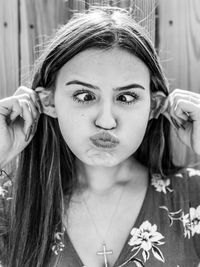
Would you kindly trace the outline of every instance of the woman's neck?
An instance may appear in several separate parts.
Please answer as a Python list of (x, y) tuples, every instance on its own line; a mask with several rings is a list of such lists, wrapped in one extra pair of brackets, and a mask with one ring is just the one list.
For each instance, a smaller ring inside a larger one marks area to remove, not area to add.
[(112, 167), (102, 167), (90, 166), (85, 164), (77, 159), (77, 167), (78, 173), (77, 171), (80, 187), (80, 188), (89, 190), (97, 194), (101, 195), (108, 193), (118, 186), (126, 184), (131, 180), (138, 179), (138, 174), (141, 170), (141, 166), (134, 158), (130, 158), (116, 166)]

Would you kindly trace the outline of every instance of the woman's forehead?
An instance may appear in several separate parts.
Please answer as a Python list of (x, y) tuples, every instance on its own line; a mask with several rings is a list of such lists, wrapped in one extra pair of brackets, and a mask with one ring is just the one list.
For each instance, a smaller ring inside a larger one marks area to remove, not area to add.
[(115, 47), (107, 50), (91, 48), (83, 51), (76, 55), (63, 66), (60, 70), (58, 75), (60, 78), (68, 76), (79, 76), (85, 78), (90, 78), (95, 77), (105, 78), (110, 76), (116, 79), (129, 79), (134, 77), (138, 77), (138, 79), (143, 77), (149, 78), (149, 70), (147, 66), (137, 57), (129, 52), (121, 48)]

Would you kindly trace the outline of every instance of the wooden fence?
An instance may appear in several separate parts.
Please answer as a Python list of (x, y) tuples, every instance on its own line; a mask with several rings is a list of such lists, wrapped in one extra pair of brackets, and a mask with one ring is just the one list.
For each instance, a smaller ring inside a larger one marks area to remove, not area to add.
[[(200, 93), (200, 0), (159, 0), (159, 52), (165, 72), (170, 82), (170, 89), (179, 88), (195, 92)], [(200, 157), (192, 153), (187, 147), (182, 145), (176, 137), (174, 133), (174, 158), (176, 162), (184, 164), (189, 162), (193, 163), (197, 162), (199, 169), (200, 167)]]
[[(149, 31), (155, 43), (167, 76), (170, 80), (170, 89), (179, 88), (200, 92), (200, 77), (199, 73), (200, 67), (200, 0), (111, 0), (107, 1), (103, 0), (21, 0), (0, 0), (0, 98), (11, 95), (20, 84), (29, 86), (29, 75), (35, 60), (38, 55), (38, 43), (42, 44), (51, 33), (59, 26), (67, 22), (74, 12), (87, 9), (90, 5), (97, 4), (103, 4), (120, 7), (132, 10), (136, 20), (142, 21)], [(183, 146), (177, 139), (174, 133), (175, 150), (174, 151), (174, 160), (178, 163), (184, 164), (190, 162), (195, 162), (200, 161), (200, 159)]]
[(19, 84), (27, 84), (29, 74), (35, 59), (38, 55), (37, 46), (39, 44), (41, 45), (45, 40), (47, 36), (51, 35), (54, 30), (59, 26), (67, 22), (74, 12), (85, 10), (90, 6), (94, 4), (103, 4), (116, 6), (126, 8), (134, 8), (134, 12), (138, 20), (142, 20), (146, 17), (149, 17), (145, 22), (154, 39), (155, 28), (154, 25), (155, 20), (154, 15), (155, 0), (146, 1), (136, 0), (127, 0), (121, 1), (117, 0), (113, 1), (93, 0), (70, 0), (66, 1), (62, 0), (53, 0), (49, 1), (39, 0), (0, 0), (0, 59), (0, 73), (1, 77), (0, 82), (0, 98), (11, 94), (15, 91)]

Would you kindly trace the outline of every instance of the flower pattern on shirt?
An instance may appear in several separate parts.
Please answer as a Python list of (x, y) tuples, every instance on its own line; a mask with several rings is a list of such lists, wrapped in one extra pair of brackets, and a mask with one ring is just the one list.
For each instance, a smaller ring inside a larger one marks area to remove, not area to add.
[(168, 190), (168, 192), (172, 192), (173, 190), (169, 187), (170, 183), (170, 179), (165, 179), (167, 180), (162, 179), (162, 178), (161, 174), (155, 173), (157, 174), (153, 174), (152, 177), (151, 181), (151, 185), (155, 187), (156, 191), (160, 192), (164, 192), (162, 193), (166, 194)]
[(63, 242), (64, 229), (63, 228), (63, 232), (55, 232), (54, 235), (53, 239), (52, 250), (56, 256), (62, 251), (63, 251), (63, 250), (65, 246)]
[(12, 199), (11, 194), (11, 193), (13, 182), (11, 178), (6, 172), (6, 171), (0, 169), (0, 196), (1, 198), (6, 200), (10, 200)]
[(200, 170), (195, 169), (191, 168), (186, 168), (186, 169), (188, 172), (189, 177), (196, 176), (200, 176)]
[(0, 187), (0, 197), (5, 198), (5, 197), (8, 192), (8, 191), (1, 186)]
[[(162, 234), (157, 231), (157, 225), (155, 224), (153, 225), (148, 221), (147, 220), (143, 222), (139, 228), (132, 228), (131, 233), (130, 233), (132, 236), (128, 243), (132, 248), (131, 252), (135, 252), (134, 253), (131, 258), (132, 258), (136, 257), (141, 251), (142, 258), (144, 263), (148, 260), (150, 256), (150, 252), (152, 252), (153, 256), (158, 260), (164, 262), (164, 258), (162, 253), (158, 246), (162, 245), (166, 242), (161, 241), (164, 237)], [(129, 261), (131, 260), (130, 258)]]
[[(130, 245), (131, 253), (127, 261), (120, 265), (125, 267), (127, 263), (131, 261), (135, 263), (135, 266), (140, 267), (144, 267), (146, 262), (153, 258), (159, 261), (164, 263), (166, 259), (166, 265), (167, 263), (167, 255), (164, 254), (164, 243), (165, 237), (162, 233), (158, 231), (158, 226), (155, 224), (151, 224), (149, 220), (145, 220), (138, 228), (133, 227), (130, 233), (131, 237), (128, 242), (129, 247)], [(169, 224), (170, 228), (177, 220), (183, 227), (183, 235), (185, 239), (191, 239), (193, 236), (200, 235), (200, 203), (195, 207), (188, 207), (188, 210), (183, 209), (175, 210), (171, 210), (166, 206), (160, 206), (160, 208), (166, 211), (170, 222)], [(151, 184), (156, 192), (163, 194), (162, 196), (167, 199), (168, 195), (172, 196), (175, 189), (171, 185), (171, 181), (169, 178), (164, 180), (161, 174), (157, 173), (152, 175)], [(0, 184), (0, 197), (6, 200), (11, 199), (9, 192), (12, 186), (12, 179), (4, 172), (0, 172), (0, 181), (7, 180)], [(53, 238), (51, 247), (53, 252), (57, 256), (65, 247), (63, 238), (65, 229), (59, 231), (56, 230), (52, 237)], [(189, 168), (186, 169), (189, 177), (196, 176), (200, 176), (200, 170)], [(187, 179), (184, 174), (180, 172), (173, 175), (178, 178)]]
[(195, 235), (196, 234), (200, 234), (200, 204), (197, 208), (191, 207), (190, 207), (189, 211), (190, 212), (185, 214), (182, 210), (182, 209), (179, 210), (174, 212), (170, 212), (166, 206), (161, 206), (159, 207), (167, 211), (169, 219), (170, 219), (170, 226), (172, 226), (173, 222), (176, 221), (181, 221), (184, 229), (184, 237), (186, 237), (190, 238), (190, 237)]
[(190, 237), (195, 235), (196, 234), (200, 234), (200, 205), (196, 208), (192, 207), (189, 209), (189, 213), (185, 214), (183, 212), (182, 219), (184, 230), (184, 236), (190, 238)]
[[(162, 241), (165, 237), (157, 231), (157, 224), (152, 225), (148, 220), (145, 220), (138, 229), (134, 227), (131, 231), (132, 236), (128, 243), (132, 248), (131, 252), (134, 252), (127, 262), (131, 261), (135, 262), (136, 266), (144, 266), (144, 263), (150, 258), (151, 252), (154, 257), (160, 261), (165, 262), (165, 259), (162, 252), (158, 246), (162, 245), (166, 242)], [(176, 211), (169, 211), (167, 206), (159, 206), (166, 211), (170, 221), (169, 227), (176, 221), (180, 221), (183, 226), (183, 233), (184, 237), (189, 239), (196, 234), (200, 234), (200, 205), (195, 208), (190, 206), (188, 213), (185, 213), (180, 209)], [(151, 184), (157, 192), (166, 194), (171, 193), (174, 191), (171, 187), (170, 189), (171, 182), (169, 178), (164, 180), (161, 174), (157, 173), (152, 174), (151, 180)], [(196, 170), (191, 168), (187, 168), (188, 176), (191, 177), (196, 175), (200, 176), (200, 170)], [(181, 172), (174, 175), (178, 178), (185, 178)]]

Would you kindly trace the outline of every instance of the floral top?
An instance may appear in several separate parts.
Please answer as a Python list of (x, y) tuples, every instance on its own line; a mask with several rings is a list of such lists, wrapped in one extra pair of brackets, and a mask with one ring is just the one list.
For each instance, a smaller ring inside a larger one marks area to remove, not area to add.
[[(137, 219), (129, 235), (119, 256), (113, 267), (143, 267), (160, 267), (164, 266), (169, 267), (196, 267), (200, 266), (200, 171), (191, 168), (187, 168), (176, 174), (170, 176), (167, 180), (163, 180), (160, 174), (153, 174), (141, 209)], [(65, 232), (62, 241), (62, 237), (58, 232), (56, 236), (58, 243), (52, 247), (56, 255), (52, 265), (54, 267), (83, 267), (84, 265), (72, 244), (66, 232)]]

